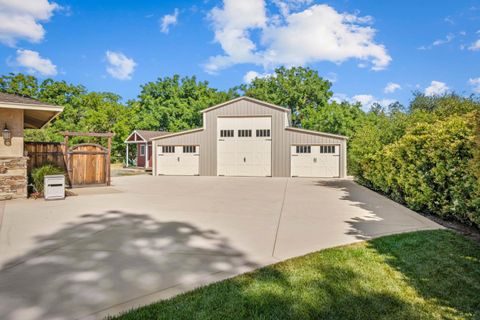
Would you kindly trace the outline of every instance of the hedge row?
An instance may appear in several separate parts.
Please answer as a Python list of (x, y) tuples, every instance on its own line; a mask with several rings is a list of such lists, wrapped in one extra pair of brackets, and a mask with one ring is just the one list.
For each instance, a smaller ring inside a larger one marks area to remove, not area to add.
[(359, 160), (359, 181), (374, 189), (381, 191), (395, 200), (405, 204), (414, 210), (435, 214), (445, 218), (453, 218), (465, 223), (480, 225), (480, 184), (478, 151), (479, 113), (471, 112), (467, 114), (451, 116), (431, 122), (420, 122), (407, 129), (404, 135), (396, 141), (383, 147), (378, 151)]

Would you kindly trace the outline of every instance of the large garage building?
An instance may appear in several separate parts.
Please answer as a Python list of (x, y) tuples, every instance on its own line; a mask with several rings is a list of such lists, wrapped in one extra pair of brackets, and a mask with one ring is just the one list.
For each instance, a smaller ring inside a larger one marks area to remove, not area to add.
[(289, 109), (247, 97), (241, 97), (203, 110), (203, 127), (196, 129), (164, 135), (151, 139), (153, 144), (153, 175), (182, 175), (227, 176), (322, 177), (346, 177), (346, 137), (338, 135), (307, 130), (291, 127), (291, 114)]

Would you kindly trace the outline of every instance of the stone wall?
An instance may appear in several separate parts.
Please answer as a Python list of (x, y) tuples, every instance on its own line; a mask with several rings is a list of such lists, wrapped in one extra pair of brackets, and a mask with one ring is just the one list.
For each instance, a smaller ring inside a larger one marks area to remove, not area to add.
[(27, 157), (0, 157), (0, 200), (5, 200), (17, 198), (27, 198)]

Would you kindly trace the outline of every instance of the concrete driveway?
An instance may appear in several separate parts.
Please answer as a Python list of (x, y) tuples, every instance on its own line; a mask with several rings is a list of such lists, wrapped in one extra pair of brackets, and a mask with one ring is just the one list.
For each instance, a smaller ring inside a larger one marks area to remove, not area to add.
[(200, 285), (227, 278), (268, 264), (328, 247), (350, 243), (391, 233), (440, 228), (437, 224), (349, 180), (335, 180), (268, 178), (180, 177), (131, 176), (114, 178), (113, 187), (77, 189), (78, 196), (70, 197), (63, 201), (23, 200), (8, 201), (0, 205), (0, 319), (9, 320), (50, 319), (96, 319), (177, 294)]

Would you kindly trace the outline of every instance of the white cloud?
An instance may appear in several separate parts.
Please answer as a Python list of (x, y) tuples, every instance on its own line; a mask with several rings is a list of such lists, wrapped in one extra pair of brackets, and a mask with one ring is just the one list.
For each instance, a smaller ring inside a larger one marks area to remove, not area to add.
[(394, 93), (396, 90), (400, 90), (401, 88), (401, 86), (399, 84), (391, 82), (389, 82), (384, 89), (384, 93)]
[[(456, 37), (455, 34), (451, 33), (450, 33), (446, 35), (444, 39), (438, 39), (434, 41), (429, 45), (423, 45), (419, 47), (418, 46), (418, 50), (429, 50), (436, 46), (440, 46), (452, 42), (455, 38)], [(464, 31), (460, 32), (459, 33), (460, 36), (465, 36)]]
[(57, 67), (50, 60), (46, 58), (42, 58), (38, 52), (29, 50), (22, 50), (20, 49), (16, 51), (17, 55), (16, 58), (16, 62), (19, 66), (27, 68), (28, 72), (33, 73), (38, 73), (45, 76), (55, 76), (57, 73)]
[(472, 51), (476, 51), (480, 50), (480, 39), (476, 41), (477, 42), (472, 43), (470, 47), (468, 49)]
[(352, 97), (352, 101), (354, 102), (358, 102), (364, 106), (370, 106), (375, 100), (375, 99), (372, 95), (364, 94), (359, 94), (361, 95), (356, 95)]
[(264, 78), (274, 76), (274, 74), (268, 73), (259, 73), (255, 71), (249, 71), (244, 75), (243, 79), (244, 83), (250, 84), (255, 78)]
[(373, 104), (377, 103), (385, 107), (397, 101), (393, 99), (379, 99), (372, 95), (368, 94), (361, 94), (350, 97), (345, 94), (338, 93), (333, 95), (333, 96), (330, 100), (335, 102), (340, 103), (344, 101), (351, 103), (361, 103), (363, 111), (369, 111)]
[(425, 89), (425, 95), (430, 96), (441, 95), (445, 93), (449, 90), (449, 88), (445, 83), (438, 81), (432, 81), (430, 85), (430, 86)]
[[(391, 60), (384, 46), (373, 42), (376, 30), (366, 24), (372, 21), (371, 17), (361, 17), (356, 14), (340, 13), (328, 5), (313, 5), (302, 11), (294, 13), (284, 11), (285, 16), (279, 18), (275, 16), (275, 23), (267, 23), (273, 19), (267, 15), (264, 0), (246, 0), (242, 1), (224, 0), (223, 8), (216, 7), (212, 9), (209, 16), (214, 25), (215, 39), (222, 47), (224, 54), (211, 57), (205, 67), (206, 71), (212, 73), (236, 64), (249, 63), (263, 66), (267, 70), (280, 65), (292, 66), (324, 61), (339, 63), (354, 58), (366, 62), (370, 62), (373, 70), (380, 70), (386, 68)], [(257, 44), (251, 36), (251, 31), (259, 31), (260, 40)]]
[(134, 60), (126, 56), (122, 53), (118, 52), (106, 51), (106, 58), (109, 65), (107, 67), (107, 72), (114, 78), (121, 80), (127, 80), (131, 79), (132, 74), (134, 71), (136, 64)]
[(473, 87), (473, 91), (480, 94), (480, 77), (478, 78), (473, 78), (469, 79), (468, 83)]
[(177, 23), (179, 12), (179, 11), (176, 7), (173, 14), (168, 14), (162, 17), (161, 22), (161, 32), (166, 33), (168, 33), (170, 29), (171, 26), (175, 26)]
[(438, 46), (449, 43), (455, 38), (455, 35), (451, 33), (444, 38), (445, 39), (440, 39), (436, 40), (431, 44), (434, 46)]
[(53, 2), (49, 2), (48, 0), (19, 0), (15, 1), (9, 0), (0, 0), (0, 42), (13, 47), (18, 39), (24, 39), (33, 42), (39, 42), (43, 39), (45, 32), (41, 22), (47, 22), (52, 16), (54, 11), (61, 8), (60, 6)]
[(265, 5), (263, 0), (247, 0), (241, 1), (225, 0), (223, 9), (216, 7), (211, 10), (210, 17), (214, 24), (215, 34), (215, 41), (221, 44), (222, 48), (226, 55), (222, 55), (211, 57), (205, 67), (207, 72), (214, 73), (233, 64), (240, 63), (261, 63), (259, 54), (255, 53), (256, 47), (255, 43), (250, 39), (248, 29), (260, 28), (264, 27), (266, 23)]

